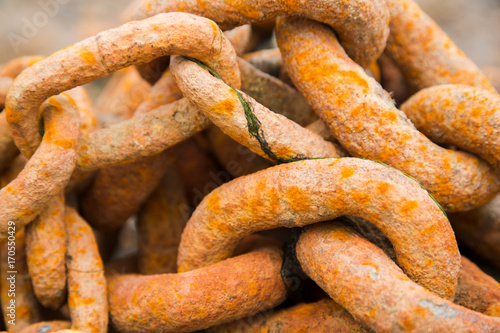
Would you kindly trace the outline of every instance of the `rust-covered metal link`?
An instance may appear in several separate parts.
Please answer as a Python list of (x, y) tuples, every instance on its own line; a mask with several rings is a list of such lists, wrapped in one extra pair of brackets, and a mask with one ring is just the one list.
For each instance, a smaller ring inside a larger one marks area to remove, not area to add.
[[(164, 166), (172, 162), (172, 153), (164, 148), (186, 139), (209, 124), (203, 116), (196, 118), (190, 118), (191, 114), (196, 117), (197, 109), (186, 101), (182, 104), (187, 108), (183, 114), (174, 108), (174, 113), (162, 118), (165, 122), (155, 122), (154, 130), (149, 126), (143, 126), (137, 121), (137, 117), (153, 112), (155, 107), (164, 105), (183, 97), (168, 70), (154, 85), (135, 111), (138, 116), (131, 119), (128, 123), (142, 131), (139, 136), (130, 136), (130, 132), (117, 133), (111, 130), (111, 138), (105, 136), (106, 140), (94, 146), (112, 153), (119, 163), (126, 161), (117, 149), (108, 149), (118, 143), (130, 142), (125, 144), (126, 152), (134, 151), (142, 153), (146, 151), (145, 146), (155, 149), (144, 157), (140, 155), (138, 159), (130, 163), (123, 164), (99, 170), (92, 183), (83, 194), (81, 198), (81, 211), (83, 216), (92, 226), (105, 230), (114, 230), (121, 226), (128, 218), (137, 213), (140, 207), (151, 193), (155, 189), (167, 170)], [(90, 143), (84, 146), (88, 151), (93, 151)], [(87, 162), (91, 160), (88, 155), (80, 160)], [(119, 130), (125, 128), (119, 124), (113, 128)], [(163, 130), (171, 124), (172, 131)], [(102, 158), (102, 154), (93, 155)], [(167, 143), (166, 147), (160, 144)]]
[(206, 116), (226, 134), (256, 153), (275, 162), (291, 161), (308, 157), (337, 157), (342, 156), (333, 144), (324, 140), (318, 135), (305, 129), (285, 117), (271, 111), (247, 95), (214, 76), (208, 71), (197, 63), (179, 56), (173, 56), (171, 62), (172, 73), (185, 97), (192, 103), (202, 110)]
[(66, 298), (66, 233), (64, 219), (64, 197), (62, 191), (49, 201), (38, 217), (26, 227), (26, 249), (27, 263), (35, 294), (40, 303), (46, 307), (50, 308), (57, 309), (63, 304)]
[(418, 5), (414, 0), (386, 0), (390, 13), (390, 32), (385, 52), (393, 59), (404, 74), (408, 83), (418, 90), (439, 84), (464, 84), (496, 92), (487, 78), (480, 70), (457, 46), (442, 30)]
[(302, 226), (346, 215), (363, 217), (378, 227), (391, 241), (395, 248), (399, 263), (415, 281), (444, 297), (453, 298), (460, 264), (460, 258), (453, 232), (443, 211), (418, 183), (396, 170), (372, 161), (352, 158), (334, 158), (295, 162), (270, 168), (225, 184), (210, 193), (197, 208), (189, 220), (183, 233), (179, 249), (178, 270), (182, 272), (214, 263), (229, 257), (240, 239), (253, 232), (281, 227), (291, 227)]
[(116, 231), (119, 227), (125, 223), (127, 219), (136, 213), (144, 202), (154, 190), (162, 178), (166, 171), (169, 164), (173, 162), (172, 150), (166, 150), (158, 154), (126, 164), (120, 165), (110, 168), (101, 169), (90, 184), (80, 196), (81, 210), (82, 216), (94, 227), (100, 230), (109, 231)]
[(472, 209), (491, 200), (500, 189), (500, 180), (492, 168), (481, 160), (469, 154), (445, 149), (433, 143), (418, 131), (403, 113), (395, 107), (388, 93), (359, 66), (349, 59), (336, 39), (332, 31), (319, 23), (300, 18), (278, 19), (277, 30), (277, 37), (287, 71), (297, 87), (326, 124), (334, 136), (352, 156), (374, 159), (388, 164), (416, 178), (436, 199), (448, 211), (460, 211)]
[[(17, 231), (35, 218), (52, 198), (63, 190), (67, 184), (76, 164), (77, 153), (79, 146), (80, 128), (79, 115), (71, 98), (64, 94), (49, 98), (43, 105), (42, 109), (44, 124), (44, 136), (40, 145), (16, 179), (0, 190), (0, 231), (0, 243), (4, 242), (7, 238), (8, 221), (15, 221)], [(27, 151), (29, 157), (33, 152)]]
[[(165, 149), (183, 141), (197, 133), (209, 127), (211, 123), (203, 114), (203, 112), (195, 107), (185, 98), (171, 103), (163, 105), (145, 114), (138, 115), (132, 118), (109, 127), (98, 130), (87, 136), (82, 137), (82, 148), (79, 152), (77, 165), (80, 170), (87, 171), (92, 171), (107, 166), (115, 165), (136, 160), (142, 157), (153, 155)], [(164, 131), (166, 127), (170, 131)]]
[(377, 59), (384, 49), (388, 33), (389, 13), (385, 1), (381, 0), (368, 0), (352, 1), (347, 4), (343, 2), (324, 0), (314, 2), (303, 0), (263, 0), (251, 2), (240, 0), (223, 1), (219, 0), (210, 2), (181, 0), (172, 1), (168, 0), (139, 0), (143, 3), (138, 6), (135, 15), (135, 19), (141, 19), (161, 13), (178, 11), (191, 13), (212, 19), (223, 29), (230, 29), (248, 23), (269, 20), (280, 15), (299, 15), (328, 24), (335, 30), (350, 56), (362, 66), (367, 66)]
[(418, 130), (435, 142), (441, 145), (454, 145), (481, 157), (493, 166), (496, 170), (500, 170), (500, 96), (483, 89), (462, 85), (440, 85), (421, 90), (402, 105), (401, 109), (411, 120)]
[(82, 219), (74, 209), (66, 207), (65, 212), (65, 221), (67, 236), (67, 258), (66, 267), (67, 265), (68, 304), (71, 316), (72, 328), (93, 333), (103, 333), (107, 332), (108, 320), (107, 283), (104, 274), (103, 264), (99, 254), (97, 246), (93, 232), (89, 225)]
[(152, 274), (173, 273), (177, 272), (177, 250), (180, 240), (182, 232), (186, 223), (184, 212), (181, 208), (188, 207), (184, 186), (180, 176), (173, 165), (164, 167), (169, 169), (163, 179), (142, 207), (138, 215), (137, 227), (138, 229), (138, 266), (140, 274)]
[(405, 275), (397, 265), (378, 248), (341, 224), (335, 222), (318, 224), (305, 228), (297, 244), (297, 256), (304, 271), (337, 302), (350, 312), (353, 317), (366, 325), (375, 332), (403, 332), (407, 331), (422, 332), (500, 332), (500, 318), (491, 317), (462, 307), (439, 297), (413, 282)]
[[(500, 317), (499, 309), (500, 303), (500, 284), (491, 277), (482, 271), (473, 263), (462, 255), (461, 260), (461, 268), (458, 276), (457, 289), (453, 302), (470, 309), (492, 316)], [(372, 243), (382, 249), (387, 256), (397, 263), (397, 258), (393, 246), (384, 234), (373, 225), (363, 219), (351, 217), (344, 217), (343, 220), (355, 231)]]
[(183, 274), (167, 274), (148, 276), (129, 275), (112, 277), (109, 286), (109, 300), (112, 322), (119, 330), (139, 332), (190, 332), (237, 319), (270, 309), (280, 304), (286, 297), (286, 289), (280, 274), (282, 259), (280, 251), (270, 248), (252, 252)]
[[(227, 82), (239, 88), (240, 84), (239, 72), (236, 61), (236, 55), (233, 48), (214, 22), (204, 18), (184, 13), (167, 13), (140, 21), (129, 22), (120, 27), (108, 30), (59, 51), (22, 72), (14, 82), (8, 94), (5, 111), (14, 140), (23, 154), (30, 156), (29, 152), (38, 146), (40, 141), (38, 108), (45, 99), (61, 92), (106, 76), (115, 71), (136, 64), (150, 61), (161, 56), (177, 54), (196, 58), (218, 72)], [(37, 89), (33, 90), (34, 85)]]
[[(0, 217), (2, 330), (27, 332), (225, 332), (500, 332), (500, 285), (479, 258), (500, 266), (500, 148), (499, 95), (479, 69), (412, 0), (213, 0), (136, 0), (123, 17), (137, 19), (69, 46), (45, 58), (34, 56), (16, 58), (0, 67), (0, 111), (0, 157)], [(8, 322), (11, 283), (7, 276), (10, 255), (16, 259), (16, 326)], [(91, 83), (100, 92), (96, 109), (82, 85)], [(459, 253), (456, 239), (478, 255), (470, 261)], [(108, 83), (91, 82), (112, 75)], [(16, 236), (15, 255), (10, 241)]]
[(302, 303), (289, 308), (266, 313), (260, 313), (251, 317), (244, 318), (233, 322), (208, 329), (207, 333), (251, 333), (264, 332), (281, 333), (289, 332), (293, 333), (304, 332), (339, 332), (362, 333), (369, 332), (366, 328), (354, 319), (346, 310), (330, 299), (324, 299), (317, 302), (309, 303)]
[(9, 77), (14, 79), (23, 71), (27, 68), (40, 61), (44, 59), (44, 56), (32, 55), (30, 56), (22, 56), (11, 60), (5, 63), (0, 66), (0, 77)]

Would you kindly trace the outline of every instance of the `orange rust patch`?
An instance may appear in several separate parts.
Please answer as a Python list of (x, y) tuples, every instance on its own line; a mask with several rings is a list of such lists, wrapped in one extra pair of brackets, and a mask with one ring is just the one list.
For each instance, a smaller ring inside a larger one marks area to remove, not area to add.
[(371, 198), (370, 194), (369, 194), (364, 191), (355, 191), (351, 193), (351, 197), (353, 200), (359, 204), (364, 204), (368, 203), (371, 199)]
[(256, 295), (258, 293), (259, 289), (255, 283), (254, 282), (250, 282), (248, 288), (248, 294), (252, 296)]
[(273, 188), (272, 187), (269, 191), (269, 202), (270, 214), (271, 212), (274, 216), (275, 215), (279, 212), (280, 204), (279, 199), (279, 195), (277, 189)]
[(218, 191), (214, 191), (208, 196), (207, 201), (207, 205), (209, 209), (213, 212), (217, 214), (221, 212), (220, 203), (220, 196)]
[(374, 318), (375, 314), (375, 310), (376, 309), (372, 308), (370, 310), (366, 312), (367, 314), (370, 318)]
[(58, 140), (54, 140), (53, 143), (65, 149), (70, 149), (74, 147), (75, 143), (73, 140), (59, 139)]
[(356, 170), (357, 169), (353, 166), (346, 166), (342, 168), (341, 173), (342, 179), (348, 178), (352, 176)]
[(387, 120), (391, 122), (395, 122), (397, 120), (397, 116), (396, 112), (386, 112), (385, 111), (384, 116)]
[(216, 112), (217, 113), (230, 113), (234, 111), (237, 106), (235, 99), (231, 98), (229, 98), (217, 103), (212, 107), (212, 111)]
[(482, 108), (476, 107), (471, 110), (471, 116), (473, 117), (477, 117), (481, 115)]
[(342, 71), (344, 72), (339, 72), (338, 74), (344, 83), (351, 83), (359, 86), (363, 89), (363, 93), (368, 93), (369, 89), (369, 86), (367, 81), (361, 77), (360, 78), (360, 74), (354, 71)]
[(295, 155), (293, 149), (289, 147), (280, 147), (273, 150), (278, 157), (282, 157), (284, 158), (288, 157), (292, 157)]
[(414, 326), (410, 318), (404, 318), (401, 323), (402, 326), (405, 331), (412, 331), (414, 330)]
[(388, 191), (391, 186), (391, 184), (384, 182), (379, 182), (377, 186), (378, 191), (382, 194), (384, 194)]
[(13, 112), (11, 108), (10, 108), (6, 105), (4, 110), (6, 117), (9, 123), (18, 123), (22, 121), (23, 117), (22, 113), (20, 112)]
[(309, 210), (309, 200), (308, 196), (304, 194), (300, 188), (296, 186), (291, 186), (293, 187), (288, 188), (285, 193), (285, 196), (287, 200), (293, 209), (297, 211), (305, 211)]
[(350, 116), (353, 117), (358, 117), (363, 114), (364, 108), (364, 107), (365, 106), (361, 105), (356, 107), (352, 109), (351, 108)]
[(414, 311), (416, 315), (420, 316), (418, 317), (426, 318), (430, 313), (430, 311), (426, 308), (419, 306), (417, 306)]
[[(213, 31), (214, 35), (217, 35), (219, 31), (218, 25), (213, 22), (211, 22), (211, 24)], [(206, 3), (205, 5), (204, 1), (199, 0), (198, 3), (199, 6), (201, 6), (202, 2), (206, 7)], [(220, 45), (220, 43), (216, 44), (219, 45)]]
[(419, 206), (418, 202), (415, 200), (409, 200), (401, 207), (400, 212), (403, 214), (407, 214), (411, 211), (415, 209)]
[(56, 230), (58, 231), (54, 231), (52, 232), (54, 236), (59, 237), (64, 237), (65, 235), (65, 231), (63, 230)]
[(44, 251), (42, 246), (35, 246), (32, 250), (32, 255), (35, 255), (33, 256), (38, 257), (44, 254)]
[(230, 235), (234, 233), (234, 230), (232, 226), (228, 224), (219, 216), (216, 216), (211, 218), (208, 222), (209, 227), (213, 230), (217, 230), (219, 232), (223, 235)]
[(85, 62), (91, 65), (95, 64), (97, 60), (93, 53), (87, 50), (81, 48), (80, 55)]
[(249, 5), (248, 2), (237, 0), (236, 1), (232, 0), (231, 1), (227, 1), (228, 5), (233, 8), (235, 8), (235, 11), (240, 13), (247, 17), (251, 20), (254, 20), (260, 18), (261, 14), (259, 10), (254, 7)]
[(54, 97), (53, 98), (49, 98), (48, 101), (49, 105), (53, 106), (52, 107), (52, 111), (58, 113), (63, 112), (63, 108), (60, 102)]
[(80, 161), (80, 165), (84, 166), (89, 165), (90, 165), (90, 160), (88, 156), (84, 156), (82, 157), (81, 157)]

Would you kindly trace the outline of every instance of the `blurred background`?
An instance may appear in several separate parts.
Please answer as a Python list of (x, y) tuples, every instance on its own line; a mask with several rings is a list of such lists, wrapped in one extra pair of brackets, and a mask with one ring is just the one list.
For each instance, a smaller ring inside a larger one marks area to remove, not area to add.
[[(95, 34), (101, 31), (121, 24), (125, 11), (132, 0), (0, 0), (0, 64), (17, 56), (35, 54), (48, 55), (63, 47)], [(428, 14), (435, 19), (460, 47), (468, 55), (481, 67), (490, 66), (500, 67), (500, 13), (500, 0), (419, 0), (417, 1)]]

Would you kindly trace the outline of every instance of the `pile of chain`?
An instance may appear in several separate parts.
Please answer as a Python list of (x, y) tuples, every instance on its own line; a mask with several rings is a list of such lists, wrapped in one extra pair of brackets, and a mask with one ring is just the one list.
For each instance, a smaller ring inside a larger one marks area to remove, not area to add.
[[(20, 57), (0, 66), (0, 184), (1, 299), (5, 328), (10, 332), (181, 332), (399, 332), (500, 332), (500, 284), (459, 253), (457, 239), (477, 258), (500, 269), (500, 96), (484, 74), (412, 0), (306, 1), (248, 0), (143, 0), (126, 10), (127, 23), (69, 46), (45, 58), (37, 56)], [(94, 107), (83, 85), (112, 74)]]

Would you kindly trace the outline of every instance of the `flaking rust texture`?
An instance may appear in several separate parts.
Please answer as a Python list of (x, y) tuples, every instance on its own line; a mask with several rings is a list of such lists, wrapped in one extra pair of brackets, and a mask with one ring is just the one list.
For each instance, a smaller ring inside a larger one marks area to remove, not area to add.
[(367, 66), (378, 58), (384, 48), (388, 33), (389, 13), (385, 1), (381, 0), (363, 0), (347, 3), (343, 1), (330, 1), (326, 0), (316, 1), (290, 0), (262, 0), (249, 2), (244, 0), (214, 1), (209, 2), (181, 0), (172, 1), (162, 0), (141, 0), (142, 2), (137, 8), (134, 19), (141, 19), (161, 13), (178, 11), (191, 13), (209, 18), (216, 22), (223, 29), (230, 29), (246, 23), (257, 22), (273, 19), (279, 15), (300, 15), (327, 24), (334, 29), (351, 57), (362, 66)]
[(408, 82), (417, 90), (440, 84), (464, 84), (481, 88), (495, 92), (495, 90), (484, 74), (478, 68), (441, 29), (413, 0), (386, 0), (390, 13), (390, 31), (385, 52), (393, 59), (404, 74)]
[(78, 113), (72, 100), (66, 95), (62, 94), (51, 98), (42, 106), (45, 132), (43, 140), (40, 146), (29, 160), (17, 178), (0, 190), (0, 231), (0, 244), (7, 240), (7, 221), (15, 221), (17, 230), (33, 220), (50, 200), (64, 189), (75, 167), (77, 151), (79, 147), (80, 127)]
[(298, 18), (278, 19), (277, 36), (287, 70), (295, 84), (341, 144), (352, 156), (368, 158), (386, 163), (416, 178), (436, 199), (448, 211), (459, 211), (471, 209), (485, 203), (493, 198), (500, 188), (500, 181), (493, 169), (481, 160), (469, 154), (444, 149), (433, 143), (418, 131), (405, 115), (395, 107), (390, 97), (375, 80), (367, 76), (364, 70), (347, 57), (331, 30), (324, 26), (309, 20)]
[(117, 276), (110, 281), (109, 290), (109, 300), (112, 322), (120, 330), (139, 332), (189, 332), (227, 322), (270, 309), (280, 304), (286, 297), (286, 289), (280, 274), (282, 259), (280, 251), (268, 248), (229, 259), (219, 263), (181, 274), (168, 274), (148, 276), (129, 275)]
[[(185, 97), (202, 111), (215, 124), (225, 133), (254, 152), (265, 158), (272, 159), (278, 158), (289, 159), (311, 157), (336, 157), (341, 156), (333, 144), (322, 139), (319, 135), (307, 130), (283, 116), (274, 113), (247, 95), (234, 89), (221, 80), (213, 76), (207, 71), (195, 63), (182, 57), (174, 56), (171, 61), (171, 67), (172, 73)], [(256, 119), (253, 123), (259, 123), (260, 128), (252, 134), (248, 118), (253, 115)], [(275, 156), (270, 156), (269, 152), (264, 150), (262, 144), (263, 140)], [(241, 99), (247, 100), (250, 110), (246, 109)]]
[(26, 227), (26, 248), (27, 262), (35, 294), (40, 303), (49, 308), (58, 309), (64, 302), (66, 298), (66, 267), (65, 263), (66, 247), (66, 236), (64, 218), (64, 195), (60, 193), (50, 200), (47, 205), (36, 219)]
[(346, 215), (359, 216), (376, 225), (391, 241), (396, 251), (399, 264), (404, 268), (406, 273), (419, 283), (443, 297), (453, 298), (460, 262), (460, 258), (453, 232), (445, 215), (425, 190), (416, 182), (395, 169), (371, 161), (353, 158), (331, 158), (296, 162), (277, 166), (232, 181), (219, 187), (208, 195), (197, 208), (186, 225), (179, 248), (178, 271), (183, 272), (217, 262), (229, 257), (240, 239), (253, 232), (281, 227), (298, 227)]
[(77, 213), (73, 208), (66, 207), (65, 212), (65, 220), (67, 236), (67, 255), (68, 297), (68, 302), (72, 324), (72, 328), (83, 330), (90, 333), (96, 333), (107, 332), (108, 322), (107, 284), (104, 275), (103, 263), (100, 257), (94, 235), (90, 227)]
[[(358, 320), (376, 332), (500, 332), (500, 318), (491, 317), (462, 307), (433, 294), (423, 287), (411, 281), (392, 260), (378, 248), (358, 235), (350, 229), (337, 223), (323, 223), (305, 228), (297, 244), (297, 256), (304, 271), (310, 277), (337, 302), (348, 311)], [(384, 300), (375, 302), (372, 300)]]
[[(50, 96), (108, 75), (113, 72), (132, 65), (150, 61), (161, 56), (177, 54), (196, 58), (218, 72), (227, 82), (239, 88), (240, 80), (235, 51), (215, 23), (207, 19), (184, 13), (160, 14), (141, 21), (133, 21), (116, 28), (108, 30), (59, 51), (22, 72), (12, 86), (7, 97), (5, 112), (10, 125), (13, 138), (16, 144), (25, 155), (36, 148), (41, 140), (38, 123), (39, 116), (38, 109), (41, 103)], [(33, 90), (34, 85), (37, 89)]]
[(484, 159), (496, 169), (500, 171), (500, 95), (486, 90), (464, 85), (440, 85), (421, 90), (402, 105), (401, 109), (412, 121), (418, 130), (435, 142), (441, 145), (453, 145), (479, 156)]

